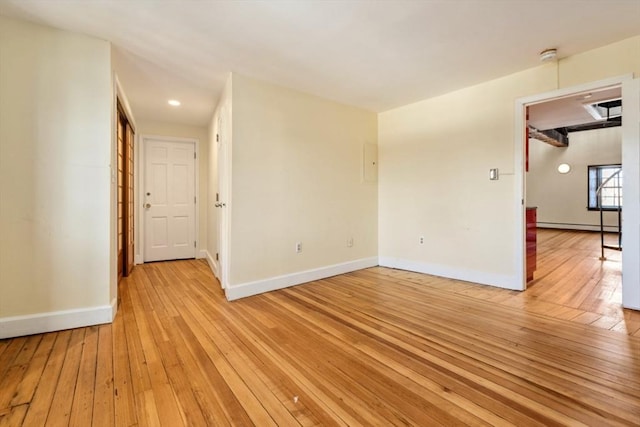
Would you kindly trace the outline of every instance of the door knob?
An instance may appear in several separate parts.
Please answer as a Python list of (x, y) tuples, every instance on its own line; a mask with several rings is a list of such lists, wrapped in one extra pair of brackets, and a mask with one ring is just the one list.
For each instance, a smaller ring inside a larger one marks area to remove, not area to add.
[(145, 205), (145, 209), (146, 207), (147, 209), (151, 207), (151, 204), (150, 203), (146, 203)]
[(223, 207), (227, 205), (224, 203), (215, 203), (215, 205), (213, 206), (218, 207)]

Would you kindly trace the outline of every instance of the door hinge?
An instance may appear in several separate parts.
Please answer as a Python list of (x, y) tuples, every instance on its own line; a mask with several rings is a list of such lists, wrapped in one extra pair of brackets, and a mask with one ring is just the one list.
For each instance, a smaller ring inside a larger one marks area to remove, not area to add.
[(196, 154), (194, 151), (194, 159), (196, 159)]
[(194, 248), (196, 248), (196, 241), (194, 241)]
[(219, 193), (216, 193), (216, 202), (219, 202)]
[(216, 142), (219, 142), (219, 134), (216, 134)]
[(217, 260), (215, 261), (219, 261), (219, 253), (216, 253), (215, 259)]
[(194, 198), (194, 204), (198, 202), (195, 201), (197, 200), (195, 195)]

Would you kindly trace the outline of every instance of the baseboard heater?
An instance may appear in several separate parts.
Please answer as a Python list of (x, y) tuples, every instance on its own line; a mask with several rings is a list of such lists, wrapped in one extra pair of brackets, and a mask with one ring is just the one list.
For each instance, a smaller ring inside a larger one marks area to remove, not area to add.
[[(600, 231), (600, 224), (586, 224), (566, 223), (544, 222), (537, 222), (536, 224), (537, 228), (564, 229), (568, 230), (591, 231)], [(604, 227), (605, 231), (610, 232), (617, 232), (617, 226), (613, 225), (605, 225)]]

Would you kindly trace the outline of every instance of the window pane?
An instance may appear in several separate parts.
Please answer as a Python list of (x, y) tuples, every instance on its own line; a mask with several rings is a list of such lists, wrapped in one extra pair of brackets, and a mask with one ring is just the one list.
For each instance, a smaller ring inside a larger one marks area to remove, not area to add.
[(597, 201), (596, 190), (598, 185), (597, 174), (597, 169), (593, 167), (589, 167), (588, 172), (588, 180), (589, 180), (588, 184), (589, 188), (588, 199), (588, 207), (597, 207)]
[[(604, 208), (616, 208), (622, 205), (622, 173), (620, 165), (605, 165), (601, 166), (588, 166), (588, 208), (597, 208), (601, 206)], [(601, 186), (599, 195), (597, 191)]]

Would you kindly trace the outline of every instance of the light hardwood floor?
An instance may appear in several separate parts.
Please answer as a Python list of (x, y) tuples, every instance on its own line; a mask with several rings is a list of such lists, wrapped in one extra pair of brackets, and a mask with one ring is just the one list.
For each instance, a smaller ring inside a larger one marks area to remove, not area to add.
[[(503, 304), (522, 308), (532, 312), (622, 332), (640, 337), (640, 312), (621, 308), (622, 276), (621, 252), (605, 249), (606, 261), (600, 261), (600, 233), (581, 231), (538, 229), (538, 268), (526, 292), (514, 292), (490, 288), (483, 289), (474, 285), (458, 283), (447, 290), (455, 292), (455, 287), (461, 288), (465, 294)], [(617, 244), (617, 236), (610, 234), (604, 238), (610, 244)]]
[[(382, 270), (382, 274), (386, 274), (416, 283), (428, 283), (432, 286), (437, 286), (444, 292), (459, 294), (556, 318), (594, 326), (640, 337), (640, 312), (622, 308), (621, 303), (621, 252), (606, 250), (607, 261), (600, 261), (600, 237), (598, 233), (579, 231), (544, 229), (538, 229), (538, 268), (526, 292), (518, 292), (453, 280), (442, 280), (434, 283), (431, 277), (423, 274), (397, 270)], [(607, 244), (615, 244), (617, 236), (611, 234), (606, 237)]]
[(498, 290), (420, 274), (420, 284), (410, 273), (382, 268), (373, 268), (229, 303), (203, 261), (179, 261), (141, 265), (120, 286), (120, 309), (113, 324), (0, 341), (0, 426), (73, 425), (259, 426), (330, 425), (518, 425), (637, 425), (640, 421), (640, 339), (622, 333), (532, 313), (525, 301), (520, 308), (485, 298)]

